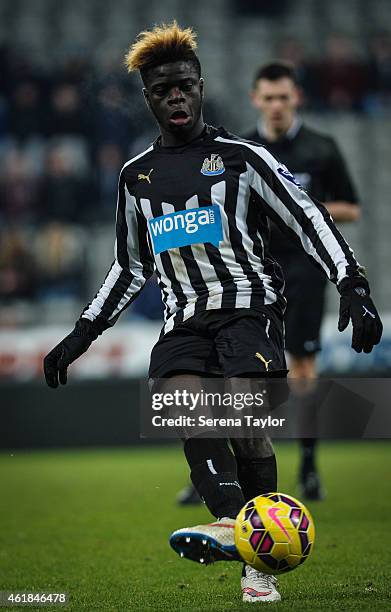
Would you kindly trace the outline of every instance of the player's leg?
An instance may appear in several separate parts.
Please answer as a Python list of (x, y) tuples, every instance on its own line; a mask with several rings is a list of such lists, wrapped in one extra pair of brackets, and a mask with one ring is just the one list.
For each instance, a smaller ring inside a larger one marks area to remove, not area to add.
[[(194, 430), (185, 427), (177, 432), (184, 443), (184, 452), (190, 468), (191, 478), (210, 511), (218, 519), (214, 523), (179, 530), (173, 533), (169, 542), (179, 554), (199, 562), (208, 563), (221, 559), (232, 560), (238, 558), (234, 541), (234, 519), (244, 503), (244, 497), (237, 479), (236, 461), (225, 439), (209, 440), (210, 431), (206, 428), (194, 437)], [(200, 376), (221, 376), (213, 339), (205, 331), (200, 316), (195, 316), (159, 340), (152, 351), (149, 372), (152, 391), (158, 387), (160, 392), (172, 393), (183, 390), (198, 394), (202, 388)], [(170, 411), (174, 417), (176, 405)]]
[[(245, 502), (238, 480), (236, 459), (228, 444), (228, 440), (220, 437), (216, 437), (217, 431), (213, 426), (206, 425), (195, 430), (193, 426), (185, 426), (177, 429), (178, 436), (183, 440), (184, 453), (190, 469), (190, 477), (193, 484), (213, 516), (219, 519), (223, 517), (235, 518)], [(208, 381), (195, 374), (189, 373), (182, 373), (171, 376), (160, 383), (159, 393), (180, 397), (184, 391), (194, 397), (204, 392), (205, 385)], [(183, 413), (183, 406), (172, 406), (169, 410), (169, 416), (175, 418)], [(213, 417), (213, 413), (209, 406), (203, 406), (203, 417)], [(209, 379), (208, 391), (214, 390), (213, 380)]]
[[(251, 313), (247, 308), (232, 312), (231, 320), (227, 319), (222, 326), (222, 317), (217, 313), (212, 312), (207, 315), (211, 321), (211, 333), (217, 336), (217, 343), (228, 373), (232, 373), (232, 366), (237, 372), (242, 368), (248, 371), (250, 377), (264, 372), (262, 362), (254, 356), (261, 351), (270, 357), (277, 352), (282, 353), (282, 329), (278, 340), (269, 318), (256, 312)], [(237, 446), (233, 448), (238, 464), (238, 478), (243, 490), (246, 500), (267, 491), (276, 490), (277, 466), (273, 448), (270, 440), (261, 439), (257, 443), (257, 447), (250, 458), (247, 448), (242, 452)], [(181, 505), (196, 504), (201, 501), (193, 482), (179, 492), (178, 501)], [(245, 378), (230, 378), (230, 385), (242, 386), (247, 384)], [(238, 338), (243, 338), (244, 342), (242, 349), (244, 354), (240, 356), (236, 351), (238, 347)], [(273, 368), (281, 367), (285, 376), (285, 362), (282, 355), (283, 363), (278, 366), (280, 358), (274, 360)], [(272, 354), (264, 348), (273, 342)], [(233, 393), (243, 391), (243, 389), (229, 389)], [(272, 341), (266, 336), (273, 335)], [(262, 450), (258, 444), (264, 444)], [(250, 387), (247, 392), (251, 391)]]
[[(277, 490), (277, 464), (272, 442), (269, 435), (255, 438), (231, 438), (231, 444), (236, 458), (238, 469), (238, 477), (246, 502), (259, 495)], [(244, 602), (267, 602), (280, 601), (281, 597), (277, 589), (278, 584), (276, 578), (258, 571), (247, 564), (243, 564), (241, 580), (242, 597)], [(230, 381), (233, 386), (232, 392), (242, 391), (246, 393), (255, 391), (254, 386), (257, 381), (245, 379), (231, 379)], [(247, 385), (251, 384), (251, 389), (243, 388), (243, 384)]]
[[(267, 316), (267, 312), (258, 314), (253, 312), (243, 313), (243, 317), (222, 328), (219, 337), (220, 357), (228, 376), (232, 394), (240, 393), (244, 394), (251, 393), (255, 397), (258, 385), (268, 379), (275, 385), (270, 396), (272, 403), (277, 404), (287, 398), (279, 398), (280, 383), (277, 379), (282, 377), (284, 394), (286, 390), (285, 379), (287, 373), (283, 348), (283, 333), (282, 322), (274, 315)], [(277, 487), (277, 463), (272, 443), (269, 437), (251, 437), (230, 439), (238, 466), (238, 477), (246, 500), (266, 492), (275, 491)]]
[[(237, 477), (242, 489), (245, 501), (247, 501), (258, 495), (277, 490), (277, 463), (273, 447), (270, 438), (259, 438), (254, 440), (244, 439), (232, 439), (231, 443), (237, 464)], [(202, 500), (193, 481), (182, 490), (178, 496), (178, 503), (181, 505), (200, 504)]]
[[(243, 438), (239, 437), (231, 438), (230, 442), (236, 459), (238, 477), (246, 502), (254, 497), (269, 492), (277, 491), (277, 464), (272, 442), (270, 438), (267, 434), (263, 436), (256, 431), (256, 437), (247, 436)], [(245, 396), (250, 394), (254, 397), (259, 390), (259, 383), (264, 384), (264, 379), (259, 380), (252, 378), (234, 378), (229, 379), (230, 392), (234, 395), (238, 394)]]
[[(253, 441), (253, 447), (248, 439), (231, 440), (231, 442), (237, 463), (238, 480), (241, 486), (246, 501), (258, 495), (268, 492), (277, 490), (277, 463), (273, 447), (270, 438), (259, 438)], [(196, 505), (203, 502), (197, 491), (197, 490), (192, 482), (179, 492), (177, 500), (180, 505)]]
[(216, 521), (206, 525), (199, 525), (174, 531), (170, 539), (170, 544), (181, 556), (206, 564), (221, 560), (240, 560), (234, 541), (234, 529), (235, 519), (245, 502), (244, 496), (238, 480), (236, 460), (229, 447), (227, 439), (196, 436), (184, 439), (184, 452), (190, 468), (192, 483), (212, 514), (216, 517)]
[[(221, 361), (224, 365), (224, 372), (229, 378), (230, 390), (232, 394), (246, 394), (250, 392), (254, 397), (260, 383), (264, 386), (266, 380), (276, 377), (285, 379), (286, 367), (283, 346), (282, 324), (274, 316), (269, 318), (267, 314), (247, 313), (244, 317), (223, 328), (219, 336), (218, 348)], [(238, 476), (246, 501), (258, 495), (277, 490), (277, 465), (272, 442), (267, 435), (262, 437), (258, 435), (241, 438), (231, 438), (231, 444), (236, 458), (238, 469)], [(281, 597), (278, 591), (276, 578), (258, 571), (245, 563), (242, 568), (241, 585), (243, 602), (271, 602), (280, 601)], [(269, 394), (272, 406), (285, 400), (287, 388), (284, 381), (284, 386), (276, 387)]]
[[(297, 405), (299, 417), (304, 424), (307, 421), (312, 421), (316, 418), (318, 398), (318, 394), (316, 382), (317, 373), (316, 362), (316, 355), (313, 353), (308, 355), (302, 355), (298, 356), (289, 354), (289, 376), (292, 380), (292, 399)], [(320, 500), (324, 497), (324, 493), (321, 484), (316, 462), (317, 439), (314, 437), (304, 437), (300, 439), (300, 451), (301, 455), (299, 471), (299, 479), (300, 497), (312, 500)]]
[(237, 438), (231, 439), (231, 443), (235, 456), (237, 464), (238, 479), (244, 495), (245, 501), (249, 501), (253, 497), (277, 490), (277, 463), (271, 439), (267, 436), (260, 438)]
[[(232, 438), (231, 442), (238, 466), (238, 477), (246, 501), (268, 492), (277, 491), (277, 465), (272, 442), (268, 435), (260, 438)], [(244, 602), (267, 602), (280, 601), (281, 597), (277, 589), (278, 584), (276, 578), (262, 573), (247, 564), (243, 564), (241, 580), (242, 597)]]
[[(232, 440), (232, 444), (237, 463), (238, 480), (241, 486), (246, 501), (257, 495), (277, 490), (277, 464), (274, 450), (272, 446), (265, 445), (265, 441), (262, 437), (259, 441), (261, 444), (261, 448), (255, 450), (254, 454), (248, 456), (240, 444), (241, 440)], [(177, 501), (179, 505), (197, 505), (203, 502), (193, 482), (191, 482), (178, 493)], [(311, 439), (303, 439), (303, 443), (308, 440), (311, 443)]]
[[(185, 455), (189, 466), (192, 483), (210, 511), (217, 520), (205, 525), (198, 525), (177, 530), (170, 536), (170, 544), (179, 555), (201, 563), (208, 564), (220, 560), (240, 560), (234, 541), (234, 527), (235, 519), (245, 501), (238, 479), (236, 461), (226, 439), (208, 437), (216, 431), (207, 427), (195, 436), (191, 428), (185, 426), (178, 429), (178, 435), (183, 441)], [(181, 373), (160, 381), (159, 393), (172, 395), (185, 390), (189, 394), (199, 394), (203, 388), (200, 376), (190, 373)], [(172, 406), (167, 416), (174, 418), (183, 413), (182, 406)]]

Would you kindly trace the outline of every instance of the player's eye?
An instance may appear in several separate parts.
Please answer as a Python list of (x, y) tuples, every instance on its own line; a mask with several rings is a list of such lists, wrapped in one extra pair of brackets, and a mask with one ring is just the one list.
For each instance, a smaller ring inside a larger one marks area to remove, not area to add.
[(160, 85), (153, 88), (153, 94), (157, 95), (158, 96), (163, 96), (165, 95), (167, 91), (167, 87), (163, 86), (164, 85)]

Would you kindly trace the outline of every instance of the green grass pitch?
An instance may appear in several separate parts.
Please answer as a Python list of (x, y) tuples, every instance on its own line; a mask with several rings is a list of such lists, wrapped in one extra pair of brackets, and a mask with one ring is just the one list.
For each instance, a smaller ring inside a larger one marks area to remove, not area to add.
[[(177, 490), (187, 482), (187, 470), (181, 449), (161, 447), (99, 450), (3, 453), (0, 457), (0, 590), (49, 591), (69, 591), (71, 600), (69, 609), (76, 611), (175, 610), (219, 611), (248, 609), (249, 605), (240, 601), (240, 565), (236, 563), (220, 563), (206, 567), (179, 558), (168, 545), (169, 533), (177, 528), (208, 521), (210, 517), (205, 507), (178, 508), (174, 500)], [(281, 604), (272, 604), (274, 610), (342, 610), (353, 611), (390, 609), (391, 540), (389, 522), (391, 496), (389, 482), (390, 442), (363, 442), (359, 443), (325, 443), (321, 445), (319, 463), (327, 491), (327, 501), (309, 504), (317, 527), (316, 541), (312, 557), (301, 567), (280, 579)], [(296, 443), (278, 444), (279, 474), (279, 490), (295, 495), (298, 455)], [(42, 609), (57, 610), (62, 608), (51, 606)]]

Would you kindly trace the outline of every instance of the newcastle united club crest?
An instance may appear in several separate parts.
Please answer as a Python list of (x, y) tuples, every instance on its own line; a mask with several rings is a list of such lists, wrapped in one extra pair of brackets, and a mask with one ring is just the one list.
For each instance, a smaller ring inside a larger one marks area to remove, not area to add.
[(224, 164), (221, 157), (217, 154), (211, 154), (210, 158), (205, 158), (201, 170), (201, 174), (208, 176), (214, 176), (219, 175), (225, 172)]

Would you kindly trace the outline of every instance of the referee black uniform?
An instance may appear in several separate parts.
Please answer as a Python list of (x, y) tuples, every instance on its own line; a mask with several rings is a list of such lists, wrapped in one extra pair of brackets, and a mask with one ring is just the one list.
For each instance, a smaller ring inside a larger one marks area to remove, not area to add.
[[(281, 138), (272, 142), (268, 141), (262, 129), (262, 123), (258, 122), (257, 129), (245, 136), (250, 140), (266, 146), (268, 150), (292, 172), (296, 179), (311, 196), (322, 202), (341, 201), (357, 205), (357, 195), (352, 180), (338, 146), (333, 139), (305, 126), (300, 120), (296, 119), (286, 134)], [(325, 301), (326, 277), (309, 261), (304, 252), (285, 236), (276, 224), (272, 224), (270, 247), (271, 254), (281, 264), (286, 284), (284, 294), (287, 300), (287, 309), (285, 315), (286, 336), (285, 340), (286, 348), (292, 355), (299, 356), (310, 355), (320, 350), (320, 330)]]

